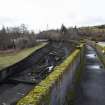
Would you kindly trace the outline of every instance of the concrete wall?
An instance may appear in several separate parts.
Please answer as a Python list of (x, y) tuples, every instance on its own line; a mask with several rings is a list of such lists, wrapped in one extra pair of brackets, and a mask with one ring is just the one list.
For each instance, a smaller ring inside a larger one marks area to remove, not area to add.
[[(75, 62), (74, 60), (68, 69), (62, 76), (58, 83), (57, 84), (53, 86), (50, 97), (50, 105), (64, 105), (64, 104), (66, 100), (65, 98), (66, 98), (67, 93), (70, 88), (72, 88), (73, 76), (74, 78), (75, 71), (78, 66), (80, 63), (80, 55), (78, 55), (78, 56), (75, 60)], [(43, 104), (46, 105), (46, 103)]]
[(82, 44), (81, 49), (80, 51), (80, 49), (76, 49), (63, 63), (56, 67), (55, 68), (53, 72), (44, 80), (30, 92), (29, 93), (29, 94), (21, 99), (17, 104), (18, 105), (64, 105), (65, 101), (66, 101), (66, 97), (68, 90), (72, 88), (72, 84), (74, 75), (76, 70), (78, 70), (77, 67), (78, 67), (80, 63), (81, 57), (83, 53), (83, 51), (82, 53), (84, 47)]
[(98, 44), (94, 41), (87, 41), (88, 44), (92, 46), (96, 49), (97, 53), (99, 56), (104, 65), (105, 65), (105, 47), (102, 46)]
[(98, 54), (100, 58), (104, 65), (105, 65), (105, 48), (97, 44), (96, 43), (95, 47)]

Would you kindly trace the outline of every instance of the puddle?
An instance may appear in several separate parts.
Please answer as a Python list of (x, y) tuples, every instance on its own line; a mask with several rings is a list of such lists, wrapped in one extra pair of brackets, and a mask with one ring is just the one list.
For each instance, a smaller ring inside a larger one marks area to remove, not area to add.
[(105, 47), (105, 42), (98, 42), (98, 44), (104, 47)]
[(91, 58), (96, 58), (98, 56), (95, 54), (87, 54), (86, 57)]
[(51, 72), (54, 66), (50, 66), (49, 68), (48, 66), (49, 72)]
[(103, 67), (100, 65), (90, 65), (86, 67), (89, 69), (101, 69)]
[(94, 50), (91, 46), (87, 46), (87, 49), (90, 50)]

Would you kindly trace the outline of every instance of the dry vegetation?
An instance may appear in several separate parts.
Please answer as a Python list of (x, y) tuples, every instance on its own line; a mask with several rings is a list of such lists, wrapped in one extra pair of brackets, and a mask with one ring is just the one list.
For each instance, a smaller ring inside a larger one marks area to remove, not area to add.
[(0, 31), (0, 50), (16, 49), (21, 49), (34, 46), (35, 44), (35, 39), (36, 41), (35, 36), (35, 35), (33, 31), (30, 32), (24, 24), (21, 25), (17, 27), (4, 27), (4, 25)]
[(67, 40), (65, 41), (70, 40), (75, 40), (86, 39), (86, 38), (98, 41), (105, 41), (105, 25), (101, 25), (88, 27), (82, 27), (78, 28), (74, 27), (73, 29), (73, 27), (69, 28), (67, 28), (63, 25), (62, 24), (61, 29), (57, 30), (52, 30), (44, 31), (38, 34), (37, 37), (37, 38), (42, 39), (58, 40)]
[(41, 32), (37, 35), (37, 39), (43, 39), (56, 40), (60, 41), (58, 40), (63, 41), (65, 40), (65, 41), (69, 40), (67, 41), (72, 40), (78, 40), (79, 38), (78, 34), (78, 30), (75, 28), (68, 28), (70, 29), (66, 28), (63, 24), (61, 27), (61, 29), (57, 30), (50, 30)]
[(99, 26), (85, 27), (80, 28), (78, 29), (79, 31), (80, 37), (85, 38), (89, 38), (93, 40), (100, 41), (105, 41), (105, 25), (99, 25)]
[(105, 25), (102, 25), (90, 27), (85, 27), (77, 28), (75, 27), (67, 28), (63, 25), (62, 24), (61, 29), (53, 30), (49, 30), (43, 31), (36, 35), (33, 31), (30, 32), (24, 24), (23, 24), (18, 27), (2, 27), (2, 29), (0, 31), (0, 51), (2, 50), (15, 49), (19, 49), (28, 48), (34, 46), (36, 43), (36, 39), (44, 39), (61, 41), (78, 40), (86, 38), (94, 40), (105, 41)]

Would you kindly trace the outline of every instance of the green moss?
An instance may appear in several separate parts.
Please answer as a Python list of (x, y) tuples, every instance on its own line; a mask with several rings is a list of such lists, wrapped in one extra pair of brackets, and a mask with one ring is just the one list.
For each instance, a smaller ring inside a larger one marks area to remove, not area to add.
[(105, 68), (105, 53), (103, 53), (103, 50), (105, 52), (105, 47), (101, 46), (97, 44), (96, 45), (97, 55), (98, 53), (99, 57), (102, 62)]
[(80, 53), (80, 50), (79, 49), (75, 50), (65, 61), (64, 59), (64, 62), (60, 64), (61, 65), (55, 67), (53, 72), (45, 79), (38, 84), (40, 85), (36, 86), (33, 90), (32, 89), (30, 93), (29, 91), (29, 94), (21, 99), (17, 104), (18, 105), (42, 105), (39, 103), (44, 101), (42, 100), (46, 97), (50, 96), (50, 92), (54, 85), (58, 82), (59, 82), (60, 79), (67, 69), (72, 63), (75, 59)]
[(98, 44), (97, 43), (95, 47), (103, 53), (105, 53), (105, 46), (102, 46)]
[(85, 62), (83, 58), (84, 58), (84, 47), (82, 47), (81, 52), (81, 57), (80, 64), (75, 73), (75, 74), (74, 78), (75, 76), (74, 85), (72, 88), (72, 89), (69, 90), (67, 96), (66, 97), (67, 101), (65, 102), (68, 102), (64, 105), (68, 104), (67, 105), (71, 104), (69, 105), (74, 105), (75, 100), (76, 96), (76, 93), (75, 86), (78, 86), (81, 80), (81, 76), (83, 72), (84, 64)]

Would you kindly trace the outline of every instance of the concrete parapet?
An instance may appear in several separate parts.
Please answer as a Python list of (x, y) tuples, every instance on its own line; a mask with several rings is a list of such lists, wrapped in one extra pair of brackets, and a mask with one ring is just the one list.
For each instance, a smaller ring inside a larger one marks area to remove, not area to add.
[(69, 55), (67, 59), (66, 59), (59, 65), (55, 67), (53, 72), (47, 77), (43, 80), (34, 88), (24, 97), (19, 101), (18, 101), (17, 105), (62, 105), (64, 104), (66, 100), (65, 98), (67, 94), (68, 90), (69, 89), (71, 88), (73, 80), (74, 75), (77, 68), (80, 63), (81, 58), (83, 49), (84, 46), (81, 43), (80, 47), (77, 48), (73, 53)]

